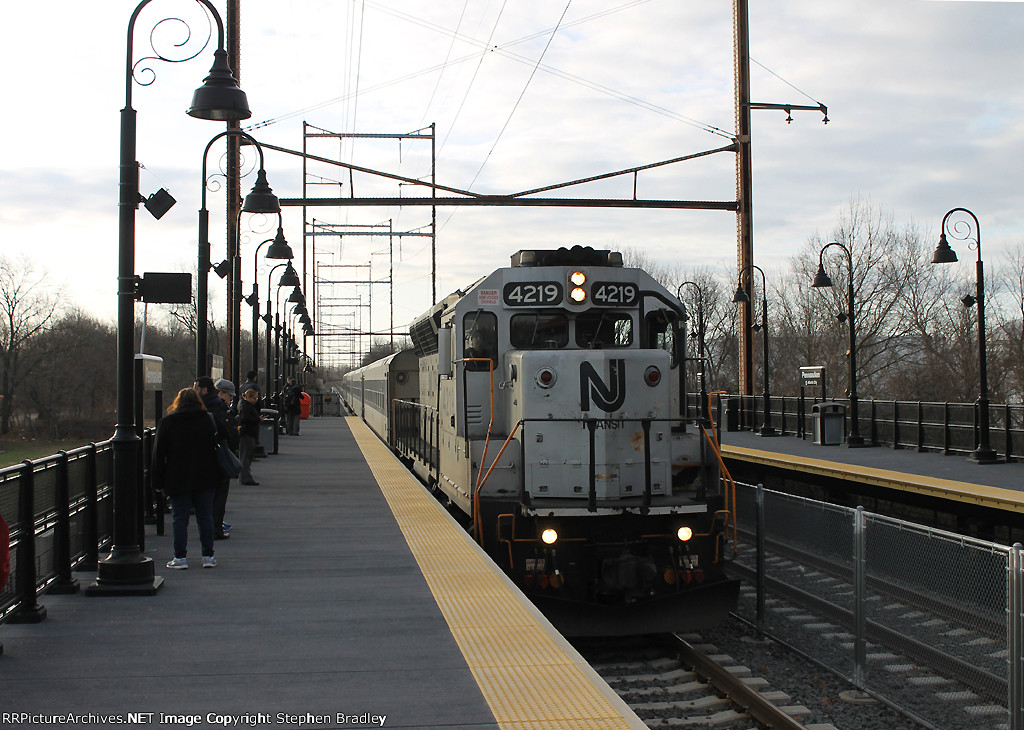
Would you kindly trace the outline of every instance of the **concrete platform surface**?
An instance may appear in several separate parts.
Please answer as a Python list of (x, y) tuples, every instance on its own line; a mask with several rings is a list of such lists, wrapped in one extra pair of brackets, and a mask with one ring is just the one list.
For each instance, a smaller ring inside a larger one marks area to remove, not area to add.
[[(280, 454), (256, 461), (252, 470), (260, 486), (231, 485), (226, 521), (232, 524), (231, 539), (215, 543), (218, 567), (202, 570), (196, 527), (190, 525), (190, 570), (174, 571), (163, 566), (172, 555), (169, 517), (165, 537), (147, 525), (146, 550), (166, 583), (154, 597), (41, 596), (48, 618), (38, 625), (0, 625), (0, 727), (105, 727), (144, 725), (171, 727), (386, 728), (499, 728), (343, 418), (304, 420), (300, 437), (282, 436)], [(94, 573), (77, 573), (83, 587), (94, 579)]]
[(871, 476), (886, 477), (882, 472), (891, 473), (889, 478), (899, 480), (901, 475), (908, 475), (906, 481), (939, 495), (948, 490), (949, 494), (962, 493), (974, 502), (980, 499), (1017, 511), (1024, 509), (1024, 463), (1018, 462), (987, 464), (979, 464), (959, 455), (945, 455), (935, 452), (921, 452), (911, 449), (893, 449), (887, 446), (852, 448), (841, 445), (819, 445), (810, 440), (789, 436), (761, 437), (749, 431), (723, 432), (721, 436), (724, 456), (754, 460), (758, 451), (790, 456), (810, 462), (816, 461), (861, 468)]

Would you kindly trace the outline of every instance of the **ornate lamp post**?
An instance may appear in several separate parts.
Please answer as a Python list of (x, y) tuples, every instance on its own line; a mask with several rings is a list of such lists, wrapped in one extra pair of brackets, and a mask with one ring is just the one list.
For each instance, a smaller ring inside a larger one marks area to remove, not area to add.
[[(254, 279), (252, 293), (245, 299), (252, 308), (252, 370), (258, 370), (258, 337), (260, 316), (259, 311), (258, 286), (255, 273), (258, 266), (258, 258), (260, 249), (267, 243), (271, 244), (266, 253), (265, 257), (269, 260), (289, 260), (293, 258), (293, 253), (284, 236), (282, 227), (279, 225), (276, 236), (272, 239), (266, 239), (258, 245), (254, 254)], [(268, 281), (268, 294), (270, 289), (269, 280)], [(269, 368), (266, 376), (269, 378)]]
[[(703, 423), (708, 423), (708, 411), (706, 378), (707, 374), (707, 363), (705, 355), (704, 292), (696, 282), (687, 281), (677, 286), (677, 298), (681, 299), (681, 288), (688, 285), (693, 287), (697, 293), (697, 329), (696, 333), (698, 342), (699, 378), (700, 416)], [(685, 393), (681, 393), (681, 397), (685, 398)]]
[[(113, 502), (112, 548), (110, 554), (98, 563), (96, 582), (86, 588), (87, 595), (154, 595), (164, 580), (156, 576), (153, 560), (141, 552), (138, 513), (140, 486), (138, 482), (141, 444), (135, 428), (133, 368), (135, 303), (138, 293), (138, 279), (135, 273), (135, 213), (141, 200), (139, 192), (139, 164), (136, 158), (137, 113), (132, 107), (132, 86), (137, 69), (149, 73), (145, 86), (154, 80), (150, 61), (180, 62), (195, 58), (202, 49), (187, 58), (171, 59), (158, 53), (133, 64), (133, 36), (138, 15), (151, 0), (143, 0), (132, 13), (127, 30), (126, 101), (120, 113), (119, 248), (117, 330), (117, 422), (112, 440), (113, 466), (112, 474)], [(202, 87), (196, 90), (188, 114), (193, 117), (217, 121), (244, 120), (251, 115), (245, 94), (239, 87), (227, 63), (222, 19), (210, 0), (195, 0), (207, 8), (217, 24), (217, 47), (212, 68)]]
[(288, 374), (285, 351), (288, 333), (287, 326), (287, 316), (281, 317), (282, 308), (280, 297), (281, 290), (288, 286), (293, 288), (287, 301), (292, 302), (299, 301), (298, 297), (302, 297), (300, 286), (301, 282), (293, 266), (289, 261), (279, 281), (277, 293), (277, 307), (275, 317), (275, 352), (276, 356), (275, 379), (279, 389)]
[[(243, 202), (242, 211), (250, 213), (276, 213), (280, 215), (280, 203), (268, 184), (264, 167), (264, 157), (262, 148), (257, 141), (245, 132), (235, 129), (229, 129), (214, 136), (205, 148), (202, 161), (202, 187), (201, 208), (199, 212), (197, 301), (196, 372), (197, 377), (209, 374), (208, 341), (208, 284), (207, 275), (210, 268), (209, 215), (206, 204), (207, 178), (207, 156), (212, 146), (218, 139), (228, 136), (236, 136), (250, 142), (257, 149), (259, 156), (259, 166), (256, 181), (252, 189)], [(233, 252), (228, 251), (227, 261), (234, 263)], [(233, 279), (228, 282), (230, 294)], [(233, 243), (236, 253), (238, 249), (237, 243)]]
[[(272, 371), (273, 333), (273, 301), (271, 298), (271, 279), (275, 271), (288, 263), (284, 262), (273, 266), (268, 274), (266, 312), (264, 316), (264, 321), (266, 325), (266, 361), (265, 361), (267, 385), (267, 394), (268, 398), (273, 392), (276, 392), (277, 384), (276, 377)], [(271, 390), (271, 383), (273, 383), (274, 391)]]
[[(946, 213), (942, 220), (940, 238), (931, 263), (950, 263), (958, 261), (957, 255), (950, 247), (946, 237), (947, 230), (954, 240), (965, 240), (969, 242), (968, 247), (977, 249), (976, 275), (976, 299), (978, 310), (979, 366), (980, 374), (980, 394), (977, 402), (979, 411), (979, 433), (978, 442), (969, 459), (980, 464), (998, 463), (998, 456), (990, 444), (989, 400), (987, 376), (984, 276), (981, 249), (980, 224), (974, 213), (964, 208), (954, 208)], [(955, 220), (952, 226), (948, 225), (950, 217), (959, 212), (968, 215), (974, 221), (973, 229), (968, 220)], [(964, 297), (965, 306), (973, 304), (970, 297)]]
[(751, 264), (742, 268), (738, 273), (738, 287), (733, 299), (735, 303), (750, 303), (750, 297), (743, 287), (742, 282), (742, 274), (749, 269), (757, 270), (761, 274), (762, 282), (762, 318), (761, 325), (763, 332), (763, 424), (757, 435), (764, 436), (777, 436), (778, 432), (772, 427), (771, 420), (769, 378), (769, 346), (768, 313), (766, 294), (766, 280), (764, 272), (759, 266)]
[(848, 360), (850, 415), (850, 431), (847, 437), (847, 447), (863, 447), (865, 442), (859, 431), (857, 376), (856, 353), (855, 308), (852, 252), (848, 247), (838, 242), (830, 242), (819, 251), (819, 267), (811, 286), (816, 288), (833, 287), (833, 282), (823, 268), (823, 256), (828, 247), (837, 246), (845, 252), (848, 265), (848, 274), (847, 301), (848, 312), (844, 315), (840, 314), (840, 319), (848, 318), (849, 324), (849, 356)]

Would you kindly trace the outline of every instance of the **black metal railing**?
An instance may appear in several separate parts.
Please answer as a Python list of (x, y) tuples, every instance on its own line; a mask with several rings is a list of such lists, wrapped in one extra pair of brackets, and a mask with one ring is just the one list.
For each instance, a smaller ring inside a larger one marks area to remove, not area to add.
[[(42, 621), (46, 614), (38, 599), (44, 593), (71, 593), (79, 588), (72, 572), (78, 570), (95, 570), (102, 551), (111, 545), (113, 517), (112, 464), (113, 460), (112, 441), (104, 441), (0, 469), (0, 513), (10, 529), (11, 575), (6, 585), (0, 587), (0, 622), (25, 623)], [(143, 433), (140, 482), (144, 489), (139, 518), (157, 526), (157, 534), (163, 534), (164, 500), (149, 488), (148, 472), (154, 431), (150, 429)]]
[[(966, 456), (974, 450), (978, 442), (979, 412), (977, 403), (964, 403), (880, 400), (869, 399), (859, 401), (859, 430), (869, 444)], [(1024, 457), (1024, 405), (992, 404), (989, 409), (991, 445), (1003, 460), (1014, 461)], [(823, 402), (821, 398), (807, 398), (787, 396), (771, 396), (772, 425), (782, 434), (808, 439), (814, 432), (814, 405)], [(726, 431), (753, 430), (761, 425), (763, 397), (722, 394), (716, 396), (715, 413), (719, 426)], [(840, 404), (845, 409), (844, 432), (850, 431), (848, 401), (838, 399), (827, 401)], [(689, 394), (688, 399), (694, 407), (700, 398), (695, 394)]]

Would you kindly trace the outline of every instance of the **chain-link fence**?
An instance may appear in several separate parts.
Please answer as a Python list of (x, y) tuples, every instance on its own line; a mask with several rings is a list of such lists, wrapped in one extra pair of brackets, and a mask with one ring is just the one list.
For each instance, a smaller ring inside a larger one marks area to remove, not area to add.
[(1024, 730), (1024, 550), (965, 537), (855, 509), (841, 507), (746, 485), (738, 485), (738, 523), (743, 535), (734, 569), (745, 582), (738, 611), (743, 617), (859, 687), (938, 728), (1003, 729)]

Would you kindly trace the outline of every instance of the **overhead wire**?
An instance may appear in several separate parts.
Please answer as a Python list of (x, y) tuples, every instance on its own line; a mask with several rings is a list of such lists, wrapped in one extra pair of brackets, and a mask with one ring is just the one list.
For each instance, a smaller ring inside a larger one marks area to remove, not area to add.
[(785, 84), (816, 104), (824, 106), (822, 103), (802, 90), (769, 68), (752, 57), (748, 56), (749, 60), (773, 76), (777, 78)]
[[(464, 0), (464, 4), (457, 23), (455, 31), (451, 36), (451, 40), (443, 62), (441, 67), (446, 67), (450, 60), (460, 30), (467, 10), (469, 0)], [(421, 124), (426, 124), (430, 109), (432, 106), (437, 95), (444, 74), (442, 73), (437, 76), (435, 84), (421, 120)]]
[[(636, 106), (694, 127), (715, 135), (731, 139), (734, 135), (719, 128), (570, 73), (541, 64), (538, 69)], [(480, 58), (476, 52), (407, 74), (363, 89), (361, 93), (365, 94), (377, 91), (427, 75), (467, 61)], [(534, 65), (533, 61), (507, 49), (550, 33), (552, 29), (545, 29), (503, 44), (488, 47), (486, 43), (457, 33), (458, 39), (528, 65)], [(347, 100), (348, 93), (283, 115), (258, 122), (245, 128), (250, 131), (275, 124)], [(364, 5), (432, 30), (450, 35), (452, 31), (369, 0), (365, 0)], [(651, 0), (634, 0), (619, 6), (563, 24), (565, 29), (645, 3)]]
[[(497, 16), (492, 26), (490, 34), (480, 53), (478, 62), (460, 103), (452, 120), (448, 125), (448, 130), (441, 142), (438, 148), (438, 152), (444, 149), (446, 143), (454, 128), (459, 117), (472, 90), (480, 69), (491, 45), (491, 43), (507, 4), (507, 0), (504, 0)], [(453, 42), (457, 36), (453, 35)]]
[(514, 115), (522, 101), (555, 36), (571, 5), (572, 0), (568, 0), (558, 22), (550, 34), (546, 43), (520, 93), (502, 127), (476, 173), (467, 188), (471, 188), (486, 165), (508, 127)]

